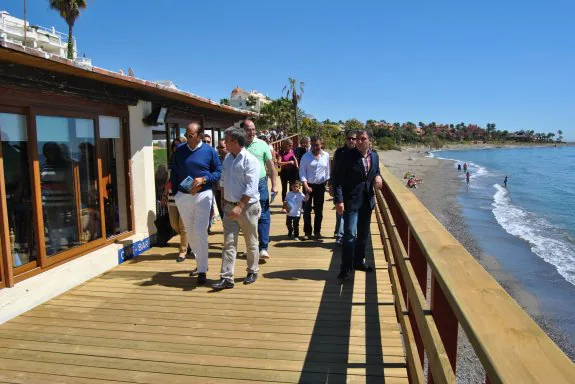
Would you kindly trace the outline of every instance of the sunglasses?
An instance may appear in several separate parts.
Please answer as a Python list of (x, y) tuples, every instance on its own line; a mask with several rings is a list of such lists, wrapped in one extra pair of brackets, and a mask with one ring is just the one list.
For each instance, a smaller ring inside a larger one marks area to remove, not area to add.
[(218, 146), (217, 148), (219, 149), (223, 149), (226, 147), (222, 146)]
[(356, 138), (352, 137), (347, 137), (347, 140), (352, 141), (356, 141)]

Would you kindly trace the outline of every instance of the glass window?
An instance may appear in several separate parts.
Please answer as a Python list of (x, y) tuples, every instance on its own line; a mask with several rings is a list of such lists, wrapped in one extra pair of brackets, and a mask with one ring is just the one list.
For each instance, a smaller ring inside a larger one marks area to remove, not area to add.
[(100, 149), (102, 161), (102, 184), (105, 188), (103, 190), (105, 224), (106, 236), (108, 238), (129, 230), (127, 194), (126, 175), (123, 150), (123, 144), (121, 134), (121, 123), (119, 118), (113, 117), (106, 117), (100, 116), (99, 124), (100, 132)]
[(0, 113), (0, 126), (3, 162), (4, 167), (3, 171), (6, 190), (6, 201), (7, 205), (10, 246), (13, 259), (13, 267), (17, 267), (37, 260), (35, 243), (34, 224), (30, 171), (28, 154), (27, 121), (26, 116), (17, 114)]
[(96, 162), (94, 121), (89, 119), (43, 116), (37, 116), (36, 123), (37, 127), (38, 153), (40, 164), (40, 175), (46, 254), (51, 256), (60, 252), (102, 237), (100, 214), (97, 166)]

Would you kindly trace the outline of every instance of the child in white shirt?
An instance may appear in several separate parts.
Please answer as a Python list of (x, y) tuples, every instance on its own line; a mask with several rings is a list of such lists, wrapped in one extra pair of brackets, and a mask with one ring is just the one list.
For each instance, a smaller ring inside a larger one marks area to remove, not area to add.
[(288, 237), (292, 239), (292, 235), (296, 240), (299, 240), (299, 223), (302, 211), (303, 202), (307, 200), (307, 196), (306, 196), (300, 191), (302, 186), (301, 181), (297, 180), (291, 184), (291, 191), (287, 193), (286, 198), (286, 203), (287, 213), (286, 224), (288, 231)]

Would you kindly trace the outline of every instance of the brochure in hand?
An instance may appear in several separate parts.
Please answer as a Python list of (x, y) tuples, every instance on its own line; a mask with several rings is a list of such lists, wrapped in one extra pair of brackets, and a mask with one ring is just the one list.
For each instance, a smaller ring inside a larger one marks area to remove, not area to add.
[(181, 189), (189, 193), (190, 192), (191, 192), (194, 179), (190, 176), (187, 176), (180, 184), (180, 189)]

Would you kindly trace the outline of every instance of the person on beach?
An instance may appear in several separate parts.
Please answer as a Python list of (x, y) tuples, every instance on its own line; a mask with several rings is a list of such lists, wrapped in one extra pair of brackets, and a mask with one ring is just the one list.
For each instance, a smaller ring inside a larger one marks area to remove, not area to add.
[(175, 197), (175, 202), (187, 232), (189, 245), (195, 252), (197, 269), (191, 272), (192, 277), (197, 273), (197, 284), (202, 285), (206, 283), (206, 274), (208, 267), (208, 238), (207, 234), (213, 199), (213, 192), (212, 188), (221, 178), (222, 166), (215, 148), (203, 143), (203, 129), (198, 123), (192, 123), (187, 126), (185, 135), (188, 144), (179, 146), (174, 152), (170, 179)]
[(466, 184), (469, 185), (470, 183), (470, 172), (467, 171), (466, 174)]
[(303, 205), (307, 198), (301, 191), (301, 181), (297, 180), (291, 185), (291, 191), (287, 193), (286, 200), (286, 207), (287, 213), (286, 220), (286, 224), (288, 231), (288, 238), (292, 238), (292, 235), (295, 240), (299, 240), (299, 224)]
[(376, 151), (370, 149), (371, 131), (359, 130), (356, 133), (356, 147), (340, 156), (334, 166), (334, 198), (337, 213), (342, 214), (344, 222), (344, 230), (342, 260), (338, 277), (345, 281), (350, 279), (353, 271), (358, 270), (366, 272), (373, 272), (373, 267), (365, 263), (365, 258), (368, 241), (372, 211), (375, 206), (375, 190), (382, 188), (383, 180), (380, 174), (379, 157)]
[(467, 172), (467, 168), (468, 168), (466, 161), (463, 166), (464, 173), (465, 172)]
[(259, 189), (261, 177), (259, 160), (254, 157), (250, 152), (245, 149), (246, 133), (241, 129), (233, 127), (225, 130), (226, 146), (229, 152), (223, 163), (222, 186), (224, 215), (223, 219), (224, 235), (224, 245), (222, 253), (222, 263), (220, 275), (221, 280), (211, 287), (215, 290), (229, 289), (234, 287), (234, 267), (237, 254), (237, 247), (239, 231), (243, 232), (247, 253), (247, 276), (243, 283), (247, 285), (255, 282), (259, 271), (258, 228), (258, 222), (261, 212)]
[(257, 138), (256, 137), (256, 128), (254, 122), (248, 119), (241, 124), (245, 132), (245, 147), (259, 162), (259, 170), (260, 174), (259, 185), (259, 194), (261, 209), (261, 215), (258, 222), (258, 231), (260, 259), (265, 262), (270, 257), (268, 252), (270, 225), (271, 227), (270, 200), (270, 195), (268, 189), (268, 180), (267, 176), (269, 175), (272, 187), (271, 189), (272, 197), (278, 194), (277, 181), (277, 172), (274, 165), (274, 158), (267, 143)]
[[(336, 150), (333, 156), (333, 164), (335, 164), (337, 157), (341, 155), (347, 151), (355, 148), (356, 132), (352, 130), (347, 130), (345, 133), (346, 140), (343, 146)], [(341, 245), (344, 231), (343, 216), (336, 212), (336, 222), (334, 232), (334, 236), (336, 240), (336, 245)], [(329, 192), (330, 196), (334, 196), (333, 186), (330, 184)], [(329, 178), (333, 178), (333, 171), (336, 167), (332, 167), (332, 174)]]
[(504, 187), (507, 188), (507, 186), (508, 176), (506, 175), (504, 179)]
[[(326, 187), (330, 178), (330, 157), (328, 153), (322, 149), (322, 142), (321, 138), (315, 136), (311, 138), (311, 150), (305, 153), (300, 164), (300, 179), (304, 187), (304, 191), (308, 198), (304, 208), (304, 240), (310, 239), (313, 231), (315, 240), (320, 240), (322, 237), (321, 232), (321, 228), (323, 217), (323, 206), (325, 197)], [(312, 229), (311, 212), (313, 208), (315, 215), (313, 228)]]
[(458, 163), (458, 171), (461, 171), (462, 168), (460, 163)]

